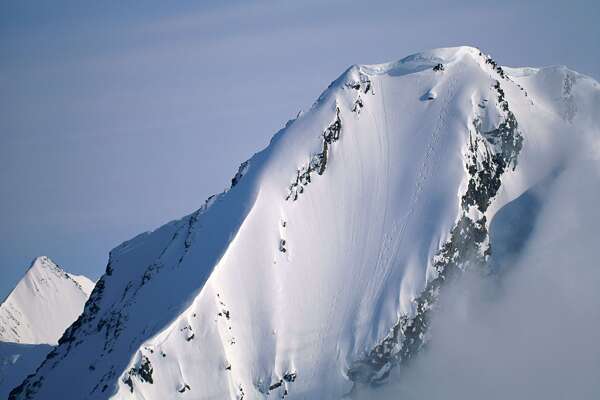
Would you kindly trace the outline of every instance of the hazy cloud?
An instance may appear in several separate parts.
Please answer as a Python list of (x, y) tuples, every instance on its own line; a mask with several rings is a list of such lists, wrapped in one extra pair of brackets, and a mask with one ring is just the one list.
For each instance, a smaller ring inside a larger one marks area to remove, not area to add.
[(358, 398), (373, 399), (595, 399), (600, 391), (600, 290), (600, 263), (598, 255), (600, 212), (597, 202), (600, 197), (600, 171), (598, 162), (587, 160), (569, 166), (547, 187), (539, 203), (541, 208), (531, 236), (516, 264), (502, 276), (484, 278), (470, 274), (450, 289), (442, 299), (442, 307), (433, 319), (431, 346), (408, 368), (395, 371), (390, 383), (377, 389), (364, 391)]

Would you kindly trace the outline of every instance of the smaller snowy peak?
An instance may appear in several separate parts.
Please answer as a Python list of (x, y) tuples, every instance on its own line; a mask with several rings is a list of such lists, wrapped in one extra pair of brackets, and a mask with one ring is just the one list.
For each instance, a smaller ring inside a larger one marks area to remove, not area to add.
[(8, 342), (34, 344), (56, 344), (63, 332), (80, 314), (86, 301), (94, 286), (93, 282), (84, 276), (68, 274), (49, 258), (41, 255), (34, 260), (24, 276), (0, 306), (0, 341)]
[(47, 286), (51, 283), (53, 278), (60, 279), (65, 279), (74, 283), (77, 288), (88, 295), (93, 287), (94, 283), (84, 276), (70, 274), (66, 272), (49, 258), (46, 255), (35, 258), (23, 279), (29, 284), (31, 288), (40, 293), (46, 285)]

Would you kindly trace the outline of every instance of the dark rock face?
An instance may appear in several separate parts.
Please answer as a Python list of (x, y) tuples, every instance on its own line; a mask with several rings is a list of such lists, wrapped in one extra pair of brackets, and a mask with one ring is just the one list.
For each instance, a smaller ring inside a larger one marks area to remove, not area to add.
[[(340, 139), (342, 128), (341, 109), (336, 107), (336, 116), (332, 123), (326, 128), (322, 134), (322, 150), (311, 157), (307, 165), (296, 171), (296, 177), (290, 185), (288, 189), (286, 200), (296, 201), (300, 195), (304, 192), (306, 186), (311, 183), (315, 173), (318, 175), (323, 175), (326, 169), (328, 162), (329, 154), (332, 144), (336, 142)], [(360, 72), (358, 81), (353, 80), (345, 83), (345, 88), (358, 92), (356, 99), (353, 104), (351, 111), (359, 115), (361, 111), (366, 105), (360, 95), (370, 93), (374, 95), (373, 85), (368, 75)]]
[(130, 392), (133, 393), (133, 381), (132, 377), (136, 377), (143, 383), (148, 383), (153, 384), (153, 380), (152, 376), (153, 372), (153, 368), (150, 361), (146, 356), (142, 356), (140, 365), (130, 369), (123, 378), (123, 383), (127, 384), (130, 388)]
[(286, 246), (286, 241), (285, 239), (281, 239), (279, 243), (279, 250), (280, 252), (285, 253), (287, 251)]
[(328, 160), (328, 155), (330, 150), (330, 146), (335, 142), (339, 140), (342, 128), (342, 122), (340, 116), (340, 111), (338, 107), (336, 110), (336, 116), (333, 122), (326, 128), (322, 134), (323, 142), (322, 147), (322, 151), (313, 156), (307, 166), (305, 166), (298, 170), (295, 179), (290, 185), (288, 189), (288, 195), (286, 196), (286, 200), (297, 200), (300, 194), (304, 193), (304, 187), (311, 183), (314, 172), (321, 176), (325, 171)]
[(345, 87), (351, 89), (361, 92), (365, 94), (369, 93), (374, 94), (373, 87), (372, 83), (368, 75), (367, 75), (359, 71), (359, 80), (351, 80), (345, 83)]
[(295, 381), (297, 377), (297, 373), (295, 372), (286, 372), (283, 376), (283, 380), (289, 382), (293, 382)]
[(276, 390), (280, 388), (281, 398), (285, 398), (289, 393), (289, 385), (295, 381), (297, 377), (297, 373), (294, 371), (289, 371), (283, 374), (281, 379), (269, 385), (268, 390), (264, 391), (259, 388), (259, 391), (263, 392), (264, 394), (269, 395), (269, 392)]
[(178, 390), (179, 393), (183, 393), (192, 389), (190, 387), (188, 384), (183, 384)]
[(248, 167), (248, 161), (244, 161), (240, 166), (236, 174), (231, 180), (231, 188), (232, 188), (237, 185), (246, 172)]
[(364, 104), (360, 96), (361, 95), (359, 95), (354, 102), (352, 108), (352, 112), (355, 112), (356, 114), (360, 114), (361, 111), (364, 106)]
[(386, 379), (392, 367), (409, 362), (426, 343), (426, 336), (431, 315), (440, 293), (446, 282), (468, 269), (484, 268), (491, 253), (485, 213), (501, 186), (501, 177), (507, 169), (516, 167), (518, 155), (522, 147), (523, 138), (518, 129), (518, 123), (505, 98), (500, 84), (497, 80), (493, 87), (497, 94), (497, 104), (504, 117), (498, 128), (488, 132), (482, 132), (479, 118), (475, 119), (473, 125), (474, 132), (469, 133), (469, 145), (465, 163), (465, 168), (469, 176), (468, 188), (461, 198), (461, 208), (458, 220), (451, 231), (449, 240), (442, 245), (433, 260), (435, 277), (429, 281), (420, 296), (415, 299), (416, 311), (415, 316), (402, 315), (389, 334), (362, 359), (355, 362), (347, 374), (352, 381), (365, 384), (376, 384)]
[(506, 75), (504, 71), (501, 66), (497, 64), (495, 60), (494, 60), (489, 56), (484, 56), (480, 51), (479, 55), (485, 58), (485, 62), (490, 65), (493, 69), (501, 78), (505, 79)]

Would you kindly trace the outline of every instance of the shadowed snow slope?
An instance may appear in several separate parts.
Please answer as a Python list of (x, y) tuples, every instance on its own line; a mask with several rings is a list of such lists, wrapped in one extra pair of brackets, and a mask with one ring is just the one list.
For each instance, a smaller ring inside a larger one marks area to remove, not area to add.
[(29, 374), (33, 373), (52, 348), (52, 346), (47, 344), (29, 344), (5, 342), (0, 342), (0, 398), (7, 398), (10, 392), (14, 387), (19, 385)]
[(80, 318), (71, 326), (35, 374), (12, 392), (12, 398), (264, 399), (269, 397), (339, 399), (358, 384), (382, 381), (393, 367), (412, 358), (429, 337), (435, 341), (435, 331), (428, 332), (428, 317), (446, 277), (463, 269), (483, 266), (490, 254), (489, 225), (497, 211), (562, 166), (580, 142), (591, 152), (598, 151), (600, 88), (595, 81), (561, 67), (542, 69), (504, 69), (476, 48), (460, 47), (423, 52), (394, 63), (352, 67), (330, 85), (308, 112), (302, 114), (275, 135), (268, 147), (241, 165), (229, 190), (211, 198), (197, 212), (120, 245), (111, 252), (106, 272), (97, 284)]

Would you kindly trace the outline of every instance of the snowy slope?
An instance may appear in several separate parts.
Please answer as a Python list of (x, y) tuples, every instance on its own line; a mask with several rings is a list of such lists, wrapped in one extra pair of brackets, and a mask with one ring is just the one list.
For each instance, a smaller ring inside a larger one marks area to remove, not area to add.
[(34, 372), (37, 366), (41, 363), (68, 326), (79, 316), (94, 285), (87, 277), (68, 274), (47, 257), (37, 257), (24, 276), (0, 306), (0, 398), (6, 398), (12, 388), (20, 384), (27, 375)]
[(5, 399), (13, 388), (19, 385), (29, 374), (33, 373), (51, 350), (53, 346), (46, 344), (29, 344), (5, 342), (0, 342), (0, 398)]
[(197, 212), (120, 245), (111, 252), (106, 272), (94, 289), (82, 316), (72, 325), (37, 372), (12, 393), (11, 398), (57, 398), (222, 399), (305, 398), (338, 399), (350, 392), (356, 383), (380, 382), (392, 367), (411, 359), (433, 332), (428, 331), (429, 314), (446, 279), (466, 268), (484, 268), (494, 244), (489, 241), (488, 228), (497, 211), (568, 162), (571, 153), (582, 149), (598, 155), (600, 88), (597, 82), (562, 67), (541, 69), (500, 67), (476, 48), (460, 47), (422, 52), (390, 64), (353, 66), (332, 84), (311, 108), (276, 134), (268, 147), (240, 166), (229, 190), (208, 200)]
[(47, 257), (42, 256), (35, 259), (25, 275), (0, 306), (0, 341), (31, 344), (56, 344), (59, 338), (67, 327), (74, 321), (83, 310), (83, 306), (95, 284), (86, 277), (68, 274)]

